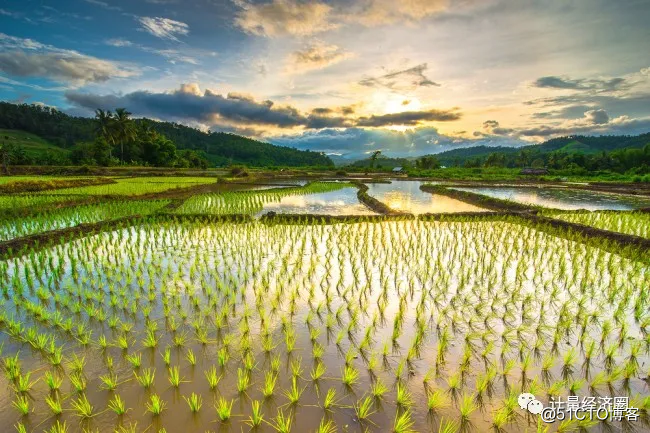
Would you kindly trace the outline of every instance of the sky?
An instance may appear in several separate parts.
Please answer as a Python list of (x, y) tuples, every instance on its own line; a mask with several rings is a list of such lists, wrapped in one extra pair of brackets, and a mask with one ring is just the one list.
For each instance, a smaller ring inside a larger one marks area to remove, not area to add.
[(127, 108), (135, 116), (176, 122), (206, 130), (231, 132), (282, 145), (324, 152), (337, 157), (356, 159), (380, 149), (387, 156), (415, 156), (475, 145), (519, 146), (567, 135), (637, 134), (650, 131), (650, 1), (646, 0), (301, 0), (4, 0), (0, 5), (0, 100), (21, 103), (45, 104), (75, 116), (93, 116), (95, 109)]

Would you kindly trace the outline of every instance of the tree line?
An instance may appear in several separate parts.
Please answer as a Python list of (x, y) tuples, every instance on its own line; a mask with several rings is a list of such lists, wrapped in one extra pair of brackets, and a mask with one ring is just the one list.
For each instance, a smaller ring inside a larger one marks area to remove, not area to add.
[(161, 122), (143, 118), (133, 119), (128, 111), (119, 108), (114, 111), (96, 110), (94, 118), (71, 116), (48, 106), (0, 102), (0, 128), (22, 130), (39, 136), (58, 147), (66, 151), (67, 157), (45, 153), (36, 157), (25, 154), (24, 149), (12, 149), (12, 164), (46, 164), (50, 165), (83, 164), (113, 165), (120, 164), (138, 164), (158, 166), (196, 167), (211, 166), (226, 166), (235, 164), (262, 167), (276, 166), (283, 167), (309, 166), (328, 167), (334, 166), (330, 158), (320, 152), (306, 151), (274, 145), (234, 134), (219, 132), (203, 131), (173, 122)]

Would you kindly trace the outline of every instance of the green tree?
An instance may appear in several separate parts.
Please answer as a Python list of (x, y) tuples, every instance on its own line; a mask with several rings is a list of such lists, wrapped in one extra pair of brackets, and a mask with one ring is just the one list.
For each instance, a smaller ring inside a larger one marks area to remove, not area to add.
[(137, 136), (133, 121), (130, 117), (131, 113), (124, 108), (118, 108), (115, 110), (114, 121), (114, 135), (116, 140), (120, 145), (120, 153), (121, 151), (120, 159), (123, 165), (124, 161), (124, 144), (130, 140), (134, 140)]

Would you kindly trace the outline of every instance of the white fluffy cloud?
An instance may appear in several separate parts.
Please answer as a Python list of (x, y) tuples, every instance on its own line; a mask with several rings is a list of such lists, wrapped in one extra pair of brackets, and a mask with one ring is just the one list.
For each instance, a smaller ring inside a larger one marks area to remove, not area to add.
[(139, 20), (144, 30), (155, 36), (160, 38), (173, 40), (177, 41), (178, 40), (177, 36), (183, 36), (189, 34), (189, 28), (188, 24), (178, 21), (166, 18), (158, 17), (140, 17)]

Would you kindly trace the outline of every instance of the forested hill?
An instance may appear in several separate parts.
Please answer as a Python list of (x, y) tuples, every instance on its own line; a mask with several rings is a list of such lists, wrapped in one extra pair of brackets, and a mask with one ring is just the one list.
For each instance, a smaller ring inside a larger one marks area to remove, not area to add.
[(614, 152), (626, 149), (640, 149), (650, 143), (650, 132), (636, 136), (584, 136), (576, 135), (551, 139), (541, 144), (518, 147), (496, 147), (480, 146), (456, 149), (433, 155), (444, 165), (462, 165), (469, 162), (474, 163), (483, 162), (490, 157), (508, 160), (523, 154), (527, 155), (527, 159), (538, 157), (544, 158), (551, 154), (558, 155), (593, 155)]
[[(221, 133), (208, 133), (176, 123), (162, 122), (146, 119), (134, 119), (135, 124), (140, 126), (144, 124), (157, 133), (167, 138), (180, 150), (188, 149), (200, 152), (213, 164), (219, 166), (230, 164), (245, 164), (251, 166), (332, 166), (333, 164), (329, 157), (317, 152), (297, 150), (293, 148), (277, 146), (233, 134)], [(97, 122), (94, 118), (74, 117), (45, 106), (0, 102), (0, 129), (22, 130), (36, 135), (62, 149), (70, 150), (72, 156), (80, 144), (94, 142), (97, 137)]]

